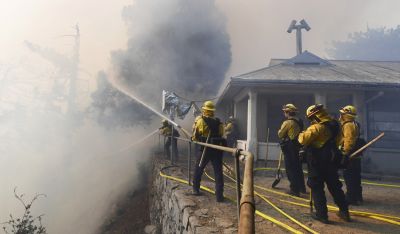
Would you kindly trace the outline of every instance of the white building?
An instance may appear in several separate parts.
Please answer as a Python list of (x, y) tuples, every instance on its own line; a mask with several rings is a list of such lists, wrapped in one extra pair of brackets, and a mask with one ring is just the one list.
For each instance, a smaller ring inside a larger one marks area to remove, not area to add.
[(278, 158), (279, 153), (277, 131), (283, 119), (281, 108), (283, 104), (292, 103), (298, 107), (305, 123), (305, 111), (308, 106), (317, 103), (324, 104), (332, 115), (337, 116), (339, 108), (349, 104), (355, 105), (358, 110), (358, 120), (362, 127), (364, 137), (370, 140), (381, 132), (385, 132), (386, 136), (370, 148), (364, 157), (364, 169), (393, 174), (400, 174), (400, 62), (326, 60), (306, 51), (290, 59), (272, 59), (267, 67), (231, 78), (217, 102), (220, 117), (226, 118), (231, 114), (237, 119), (241, 135), (240, 146), (255, 152), (257, 160), (266, 160), (267, 136), (267, 131), (269, 127), (269, 160)]

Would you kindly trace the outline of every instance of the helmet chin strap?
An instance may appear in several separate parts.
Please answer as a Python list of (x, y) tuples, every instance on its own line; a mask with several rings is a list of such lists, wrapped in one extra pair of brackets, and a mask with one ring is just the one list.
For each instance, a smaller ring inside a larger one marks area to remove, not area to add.
[(308, 118), (311, 122), (314, 121), (318, 123), (322, 122), (321, 121), (315, 114), (313, 115), (309, 118)]

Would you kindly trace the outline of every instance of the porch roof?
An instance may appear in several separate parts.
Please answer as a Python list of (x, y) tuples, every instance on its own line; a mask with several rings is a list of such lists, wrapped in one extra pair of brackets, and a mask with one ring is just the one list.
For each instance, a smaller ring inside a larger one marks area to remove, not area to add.
[(311, 88), (319, 87), (323, 88), (330, 87), (328, 88), (362, 89), (396, 89), (400, 88), (400, 61), (367, 61), (345, 60), (325, 60), (307, 51), (290, 59), (272, 59), (269, 66), (251, 72), (236, 76), (231, 77), (230, 81), (222, 92), (219, 102), (226, 98), (233, 98), (243, 87), (284, 87), (293, 86), (300, 88)]

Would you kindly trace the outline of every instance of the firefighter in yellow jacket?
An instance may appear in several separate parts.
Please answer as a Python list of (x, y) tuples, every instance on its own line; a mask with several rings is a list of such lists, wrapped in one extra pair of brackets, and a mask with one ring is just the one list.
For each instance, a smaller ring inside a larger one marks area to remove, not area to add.
[[(163, 120), (162, 123), (162, 127), (159, 128), (159, 130), (160, 134), (164, 135), (166, 138), (164, 146), (164, 150), (166, 153), (166, 155), (169, 159), (171, 155), (171, 151), (170, 148), (172, 144), (172, 149), (174, 160), (178, 160), (178, 155), (177, 140), (176, 138), (172, 138), (171, 135), (175, 136), (173, 137), (178, 137), (180, 136), (179, 132), (175, 129), (173, 129), (171, 124), (166, 120)], [(171, 133), (173, 132), (174, 134)]]
[[(347, 157), (357, 149), (357, 144), (360, 140), (360, 128), (359, 124), (356, 120), (357, 112), (355, 106), (348, 105), (339, 110), (340, 114), (341, 132), (338, 137), (337, 142), (338, 148), (342, 153), (344, 157)], [(356, 157), (348, 162), (345, 169), (343, 170), (343, 174), (347, 190), (346, 191), (346, 198), (349, 204), (354, 205), (359, 205), (363, 203), (361, 180), (361, 157)]]
[[(193, 128), (192, 140), (213, 144), (222, 145), (226, 145), (226, 141), (222, 137), (224, 133), (224, 127), (220, 120), (214, 116), (215, 110), (215, 104), (211, 101), (206, 101), (202, 107), (202, 115), (196, 118)], [(195, 168), (193, 182), (193, 195), (200, 195), (200, 186), (201, 178), (204, 172), (204, 170), (209, 161), (211, 161), (214, 170), (215, 182), (215, 193), (217, 202), (224, 202), (223, 190), (224, 186), (222, 164), (222, 158), (224, 152), (207, 147), (201, 147), (201, 150), (196, 153), (197, 157), (197, 161)]]
[(299, 156), (299, 144), (297, 139), (299, 134), (303, 129), (303, 121), (295, 115), (298, 111), (296, 107), (292, 104), (287, 104), (282, 107), (282, 110), (286, 119), (283, 122), (280, 129), (278, 131), (278, 135), (280, 142), (281, 149), (284, 155), (285, 167), (287, 176), (290, 183), (290, 188), (289, 195), (300, 196), (300, 192), (305, 193), (306, 191), (304, 179), (304, 175), (302, 169), (302, 165)]
[(338, 170), (337, 166), (332, 161), (333, 154), (332, 153), (336, 147), (335, 140), (338, 134), (340, 128), (339, 123), (330, 116), (329, 116), (322, 104), (317, 104), (309, 107), (306, 112), (307, 118), (311, 121), (311, 125), (304, 131), (299, 134), (298, 141), (303, 147), (299, 155), (304, 155), (307, 157), (308, 173), (308, 179), (307, 184), (311, 189), (312, 198), (314, 202), (316, 213), (311, 217), (324, 223), (329, 223), (328, 218), (327, 202), (324, 190), (324, 184), (326, 184), (336, 204), (339, 208), (338, 217), (346, 221), (350, 221), (348, 207), (342, 187), (342, 183), (339, 181)]
[(238, 127), (236, 121), (233, 117), (234, 116), (230, 116), (226, 122), (225, 126), (224, 127), (224, 131), (225, 137), (227, 141), (227, 146), (232, 147), (236, 147), (237, 140), (239, 136)]

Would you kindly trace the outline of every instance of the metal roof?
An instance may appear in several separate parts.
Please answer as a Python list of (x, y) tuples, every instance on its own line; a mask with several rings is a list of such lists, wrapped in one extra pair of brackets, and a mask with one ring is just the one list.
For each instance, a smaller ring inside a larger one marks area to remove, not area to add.
[(345, 60), (325, 60), (307, 51), (290, 59), (272, 59), (269, 66), (264, 68), (240, 75), (232, 77), (230, 81), (222, 92), (218, 103), (224, 99), (233, 97), (240, 90), (244, 87), (265, 87), (292, 86), (300, 88), (305, 87), (321, 87), (355, 89), (379, 89), (383, 88), (388, 89), (396, 89), (400, 88), (400, 61), (367, 61)]
[(324, 60), (315, 55), (307, 51), (291, 59), (285, 60), (271, 60), (270, 66), (248, 73), (233, 77), (232, 80), (258, 80), (286, 82), (307, 83), (327, 83), (356, 84), (371, 84), (378, 85), (383, 84), (385, 85), (392, 84), (396, 86), (400, 86), (400, 61), (387, 62), (381, 61), (368, 61), (336, 60)]

